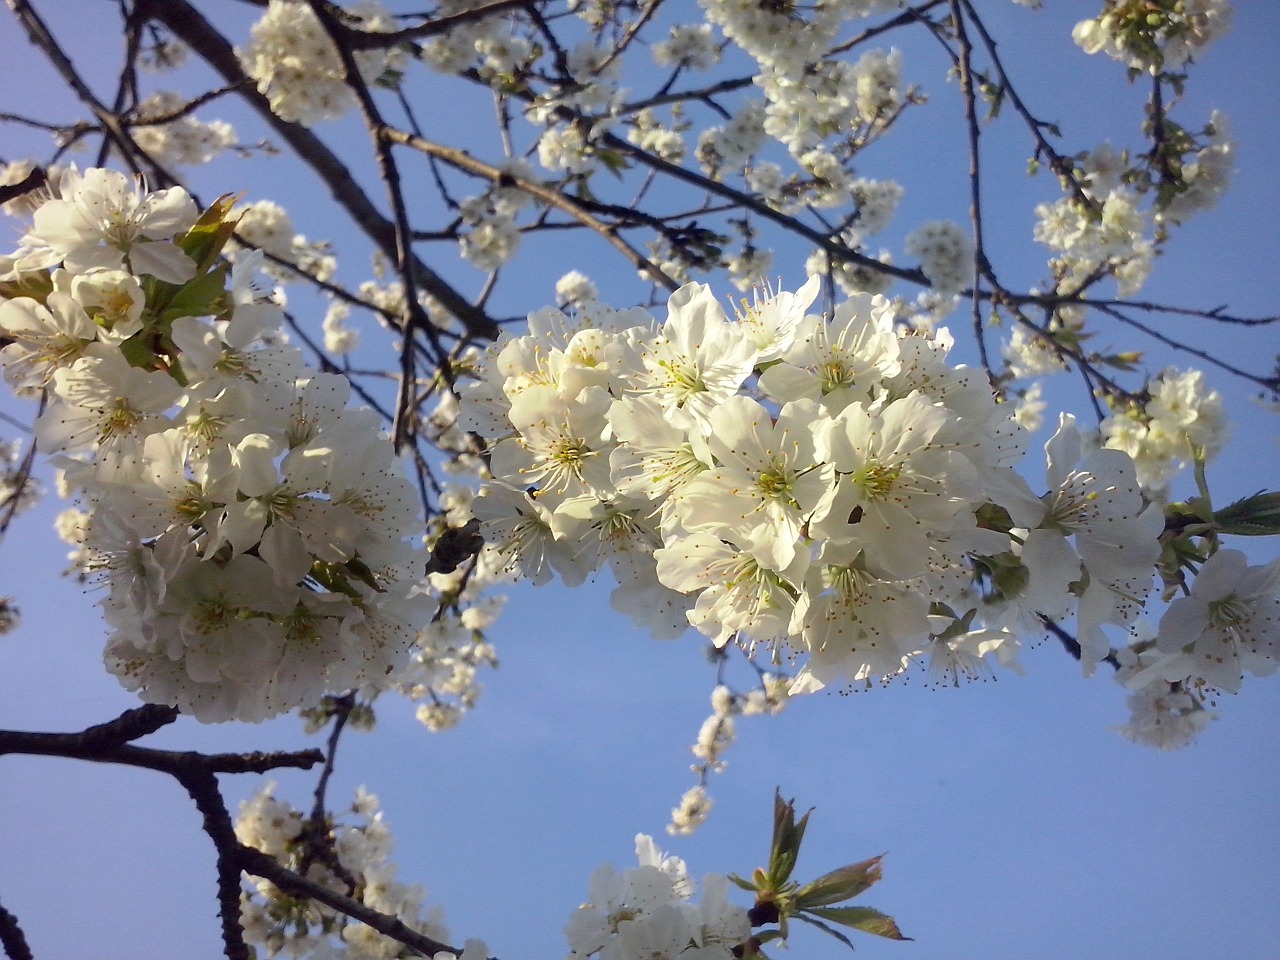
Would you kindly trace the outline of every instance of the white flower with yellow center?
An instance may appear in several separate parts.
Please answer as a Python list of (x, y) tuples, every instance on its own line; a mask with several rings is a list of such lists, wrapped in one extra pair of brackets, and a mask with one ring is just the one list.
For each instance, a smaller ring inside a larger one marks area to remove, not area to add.
[(790, 628), (809, 652), (809, 660), (791, 687), (791, 693), (812, 692), (841, 679), (851, 681), (868, 681), (900, 672), (908, 656), (929, 633), (928, 598), (920, 592), (876, 576), (865, 568), (860, 550), (854, 546), (827, 544), (805, 580), (805, 590), (796, 605)]
[(606, 497), (612, 493), (609, 472), (609, 453), (613, 444), (605, 438), (608, 425), (606, 416), (612, 400), (606, 390), (599, 387), (588, 387), (575, 398), (569, 398), (548, 387), (533, 387), (521, 394), (512, 405), (511, 421), (517, 429), (518, 437), (500, 442), (494, 449), (491, 464), (492, 474), (509, 482), (537, 489), (539, 497), (547, 497), (552, 504), (565, 498), (587, 494)]
[(955, 414), (920, 394), (912, 394), (875, 412), (860, 404), (851, 404), (836, 417), (830, 434), (831, 460), (839, 476), (833, 493), (816, 513), (811, 528), (813, 535), (840, 543), (855, 543), (865, 550), (866, 566), (894, 578), (913, 578), (926, 572), (930, 549), (929, 535), (944, 534), (956, 525), (963, 509), (975, 500), (978, 493), (977, 475), (970, 461), (954, 451), (935, 445), (934, 439)]
[(820, 462), (818, 446), (830, 422), (820, 406), (808, 400), (784, 405), (775, 423), (766, 408), (748, 397), (735, 396), (725, 401), (710, 414), (709, 450), (720, 466), (693, 479), (682, 489), (676, 508), (678, 520), (688, 530), (707, 529), (727, 535), (772, 569), (787, 568), (796, 554), (803, 525), (827, 493), (834, 473), (830, 463)]
[(1164, 527), (1164, 513), (1157, 507), (1144, 505), (1132, 460), (1120, 450), (1097, 450), (1081, 460), (1082, 441), (1072, 416), (1063, 414), (1057, 432), (1046, 445), (1049, 491), (1042, 498), (1046, 515), (1024, 540), (1022, 562), (1031, 572), (1031, 581), (1057, 593), (1060, 586), (1087, 579), (1079, 610), (1079, 640), (1086, 669), (1109, 654), (1110, 642), (1100, 628), (1107, 623), (1128, 627), (1143, 607), (1161, 549), (1158, 538)]
[(1280, 666), (1280, 560), (1261, 566), (1249, 566), (1245, 554), (1235, 550), (1220, 550), (1201, 567), (1188, 595), (1172, 601), (1160, 622), (1155, 647), (1166, 656), (1134, 676), (1127, 685), (1139, 689), (1154, 680), (1203, 682), (1229, 692), (1238, 691), (1245, 671), (1261, 676), (1270, 675)]
[(750, 553), (741, 551), (715, 534), (699, 531), (679, 538), (654, 552), (659, 580), (669, 588), (684, 593), (699, 592), (694, 609), (688, 613), (688, 621), (721, 648), (738, 633), (753, 646), (758, 642), (776, 644), (785, 640), (800, 581), (809, 562), (808, 552), (799, 552), (785, 569), (775, 570), (761, 564)]
[(899, 370), (898, 339), (893, 329), (894, 314), (884, 297), (859, 294), (839, 305), (830, 321), (824, 316), (808, 315), (798, 324), (792, 346), (781, 355), (783, 361), (767, 369), (760, 378), (761, 389), (780, 402), (802, 399), (823, 400), (834, 413), (854, 400), (870, 400), (873, 388), (884, 378), (895, 376)]
[(687, 284), (672, 295), (669, 301), (669, 316), (658, 337), (640, 342), (640, 361), (642, 366), (633, 379), (632, 391), (641, 395), (652, 395), (658, 399), (673, 425), (683, 429), (699, 428), (705, 435), (711, 413), (726, 400), (735, 395), (752, 371), (757, 357), (757, 348), (736, 325), (732, 325), (706, 285)]

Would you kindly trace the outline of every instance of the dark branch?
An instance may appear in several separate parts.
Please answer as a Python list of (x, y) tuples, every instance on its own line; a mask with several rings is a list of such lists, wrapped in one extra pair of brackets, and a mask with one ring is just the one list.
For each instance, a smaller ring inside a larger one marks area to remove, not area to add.
[[(306, 127), (282, 120), (273, 113), (266, 98), (258, 92), (243, 72), (231, 44), (186, 0), (140, 0), (140, 8), (150, 18), (162, 23), (181, 40), (202, 56), (295, 152), (297, 156), (310, 166), (330, 190), (335, 200), (389, 259), (396, 259), (396, 233), (394, 224), (380, 213), (360, 187), (350, 171), (324, 143)], [(455, 316), (472, 337), (494, 339), (498, 332), (497, 324), (415, 257), (416, 282)]]
[(283, 891), (297, 897), (316, 900), (427, 956), (433, 956), (442, 950), (460, 956), (461, 950), (417, 932), (396, 918), (371, 909), (358, 901), (320, 885), (283, 867), (272, 857), (254, 848), (240, 845), (237, 854), (242, 869), (251, 874), (270, 881)]
[(35, 960), (16, 917), (0, 904), (0, 943), (10, 960)]

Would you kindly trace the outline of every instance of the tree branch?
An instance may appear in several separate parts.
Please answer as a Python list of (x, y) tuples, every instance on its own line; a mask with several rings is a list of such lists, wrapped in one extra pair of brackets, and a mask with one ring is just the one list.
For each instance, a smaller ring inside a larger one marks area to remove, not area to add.
[[(187, 0), (139, 0), (140, 9), (149, 18), (161, 23), (208, 62), (323, 181), (340, 206), (390, 260), (396, 258), (396, 227), (377, 210), (349, 170), (323, 142), (306, 127), (280, 119), (271, 111), (269, 103), (245, 75), (231, 45)], [(461, 323), (471, 337), (493, 339), (498, 335), (498, 326), (493, 319), (472, 304), (421, 261), (414, 257), (413, 265), (417, 282)]]
[(246, 942), (240, 920), (241, 906), (241, 870), (237, 856), (239, 845), (231, 819), (220, 792), (216, 778), (212, 773), (191, 771), (175, 775), (194, 802), (202, 816), (204, 831), (213, 842), (216, 853), (217, 895), (224, 950), (227, 960), (250, 960), (255, 955)]
[(0, 945), (11, 960), (35, 960), (16, 916), (0, 905)]
[(443, 951), (458, 955), (463, 951), (415, 931), (398, 919), (368, 907), (358, 901), (320, 885), (283, 867), (272, 857), (252, 847), (239, 845), (237, 855), (240, 866), (246, 872), (270, 881), (285, 892), (297, 897), (316, 900), (429, 957)]
[(494, 183), (515, 186), (540, 201), (571, 216), (581, 225), (592, 229), (618, 250), (639, 269), (646, 271), (651, 278), (671, 291), (680, 285), (662, 272), (660, 268), (628, 243), (618, 234), (616, 226), (604, 223), (587, 211), (584, 205), (578, 203), (560, 190), (513, 174), (473, 157), (465, 151), (435, 143), (392, 128), (385, 131), (388, 138), (443, 161), (457, 168), (488, 179)]

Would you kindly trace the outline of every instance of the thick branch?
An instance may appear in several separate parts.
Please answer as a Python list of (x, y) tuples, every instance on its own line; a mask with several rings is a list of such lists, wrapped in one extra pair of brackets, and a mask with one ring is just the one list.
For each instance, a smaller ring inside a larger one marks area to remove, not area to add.
[(11, 960), (34, 960), (32, 953), (16, 917), (0, 904), (0, 946)]
[[(93, 762), (116, 763), (167, 773), (184, 786), (202, 815), (204, 831), (213, 842), (217, 855), (217, 895), (225, 956), (230, 960), (248, 960), (252, 956), (240, 923), (240, 845), (217, 783), (216, 773), (261, 773), (284, 767), (307, 769), (325, 759), (318, 749), (287, 753), (206, 754), (135, 747), (130, 741), (152, 733), (177, 718), (178, 711), (170, 707), (148, 705), (128, 711), (114, 720), (72, 734), (11, 731), (0, 731), (0, 755), (9, 754), (56, 756)], [(11, 958), (31, 957), (14, 919), (0, 908), (0, 941)]]
[(227, 960), (250, 960), (254, 955), (246, 942), (240, 919), (241, 908), (240, 869), (237, 857), (239, 842), (214, 774), (205, 772), (193, 772), (176, 776), (195, 803), (203, 818), (203, 829), (213, 842), (216, 852), (217, 896), (224, 949)]
[(137, 746), (129, 742), (156, 731), (177, 717), (175, 708), (148, 705), (124, 713), (118, 719), (75, 733), (61, 733), (0, 730), (0, 756), (8, 754), (63, 757), (91, 762), (114, 763), (159, 771), (175, 776), (199, 773), (262, 773), (281, 768), (307, 769), (324, 760), (323, 754), (315, 749), (293, 752), (204, 754), (192, 751), (164, 750)]
[(352, 50), (380, 49), (443, 34), (458, 26), (510, 11), (528, 7), (532, 0), (491, 0), (491, 2), (449, 15), (436, 18), (415, 26), (396, 31), (379, 32), (358, 30), (341, 23), (345, 46)]

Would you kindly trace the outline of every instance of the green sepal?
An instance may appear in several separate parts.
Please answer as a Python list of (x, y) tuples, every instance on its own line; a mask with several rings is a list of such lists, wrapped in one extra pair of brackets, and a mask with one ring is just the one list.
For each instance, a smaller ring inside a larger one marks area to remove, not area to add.
[(343, 569), (356, 579), (378, 593), (385, 593), (386, 591), (379, 583), (373, 571), (362, 561), (355, 556), (343, 564)]
[(15, 281), (6, 281), (0, 282), (0, 300), (5, 300), (21, 298), (31, 298), (43, 304), (47, 303), (48, 296), (53, 290), (51, 275), (46, 269), (36, 272), (25, 274)]
[(991, 556), (981, 556), (977, 558), (989, 571), (992, 587), (1004, 597), (1011, 598), (1021, 595), (1028, 587), (1030, 579), (1030, 571), (1021, 563), (1021, 558), (1011, 552), (1007, 552)]

